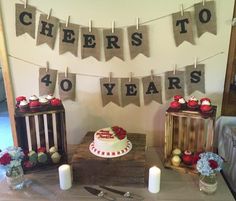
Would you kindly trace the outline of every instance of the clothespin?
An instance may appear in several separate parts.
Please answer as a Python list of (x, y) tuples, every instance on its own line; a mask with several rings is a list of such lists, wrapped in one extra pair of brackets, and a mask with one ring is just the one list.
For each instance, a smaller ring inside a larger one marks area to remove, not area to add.
[(202, 0), (202, 3), (204, 7), (205, 5), (205, 0)]
[(70, 19), (70, 16), (68, 16), (66, 22), (66, 27), (68, 27)]
[(195, 57), (194, 62), (194, 67), (196, 70), (197, 66), (197, 57)]
[(46, 65), (46, 72), (50, 71), (49, 70), (49, 62), (47, 60)]
[(92, 20), (90, 18), (89, 23), (89, 31), (91, 34), (92, 30)]
[(67, 79), (68, 75), (68, 67), (66, 67), (65, 70), (65, 76)]
[(129, 81), (130, 83), (132, 80), (132, 72), (130, 72)]
[(153, 82), (154, 77), (153, 70), (151, 70), (151, 79)]
[(184, 13), (183, 4), (181, 4), (180, 7), (181, 16), (184, 16)]
[(137, 16), (136, 21), (136, 30), (140, 29), (139, 28), (139, 18)]
[(112, 24), (112, 33), (114, 33), (115, 25), (115, 21), (113, 19)]
[(27, 0), (26, 0), (24, 2), (24, 7), (26, 10), (28, 2)]
[(177, 66), (175, 63), (173, 70), (173, 74), (175, 75), (176, 74), (176, 70)]
[(47, 20), (49, 20), (51, 15), (52, 9), (50, 9), (47, 17)]
[(109, 84), (111, 82), (112, 72), (109, 72)]

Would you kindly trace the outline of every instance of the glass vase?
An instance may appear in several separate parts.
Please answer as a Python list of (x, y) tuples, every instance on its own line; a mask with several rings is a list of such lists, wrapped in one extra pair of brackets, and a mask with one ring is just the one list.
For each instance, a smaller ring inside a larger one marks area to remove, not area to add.
[(23, 166), (15, 166), (6, 171), (6, 177), (7, 183), (10, 189), (14, 190), (18, 190), (23, 188), (24, 186), (24, 173), (22, 167)]
[(199, 180), (199, 185), (200, 191), (201, 191), (207, 194), (212, 194), (216, 192), (217, 188), (217, 179), (216, 174), (212, 174), (208, 176), (202, 175), (200, 175)]

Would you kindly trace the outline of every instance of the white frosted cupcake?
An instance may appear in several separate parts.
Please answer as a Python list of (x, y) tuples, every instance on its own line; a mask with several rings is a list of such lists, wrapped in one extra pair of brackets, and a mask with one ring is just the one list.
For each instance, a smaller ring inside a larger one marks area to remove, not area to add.
[(33, 96), (30, 96), (29, 100), (30, 102), (33, 101), (38, 101), (40, 99), (35, 95), (31, 95)]
[(55, 98), (52, 94), (48, 95), (47, 95), (46, 99), (49, 101), (50, 101)]
[(27, 101), (26, 100), (22, 100), (21, 102), (20, 100), (19, 108), (22, 110), (28, 109), (29, 105)]
[(41, 105), (47, 105), (49, 102), (49, 100), (43, 97), (39, 98), (39, 101)]

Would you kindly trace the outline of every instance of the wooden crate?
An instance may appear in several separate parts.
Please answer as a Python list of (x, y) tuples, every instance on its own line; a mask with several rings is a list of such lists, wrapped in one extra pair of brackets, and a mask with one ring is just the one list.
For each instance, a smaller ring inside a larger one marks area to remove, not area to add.
[(185, 150), (189, 150), (192, 152), (199, 152), (210, 151), (215, 152), (214, 143), (215, 145), (214, 129), (216, 113), (216, 108), (214, 105), (213, 109), (213, 113), (208, 117), (204, 116), (204, 117), (197, 111), (188, 111), (172, 112), (169, 110), (167, 110), (165, 118), (165, 135), (164, 158), (164, 166), (185, 171), (189, 171), (195, 172), (195, 167), (185, 165), (181, 163), (180, 167), (172, 166), (171, 162), (172, 152), (175, 148), (179, 148), (183, 151)]
[(89, 152), (89, 144), (93, 141), (94, 137), (94, 132), (88, 132), (84, 138), (82, 143), (78, 147), (73, 155), (72, 160), (73, 175), (74, 181), (79, 182), (80, 184), (103, 185), (115, 185), (120, 186), (127, 185), (125, 186), (133, 185), (137, 185), (144, 186), (145, 168), (145, 155), (146, 139), (146, 135), (142, 134), (133, 134), (131, 133), (127, 135), (128, 139), (132, 142), (133, 147), (131, 151), (127, 154), (123, 156), (115, 158), (110, 158), (110, 159), (98, 157)]
[(18, 108), (15, 109), (15, 117), (17, 136), (18, 146), (20, 146), (23, 150), (27, 150), (31, 151), (32, 150), (36, 151), (40, 147), (45, 147), (48, 153), (50, 147), (54, 146), (58, 148), (58, 151), (62, 156), (61, 162), (67, 162), (67, 147), (66, 132), (65, 115), (65, 111), (63, 105), (55, 107), (49, 106), (45, 106), (40, 108), (36, 110), (28, 110), (23, 112)]

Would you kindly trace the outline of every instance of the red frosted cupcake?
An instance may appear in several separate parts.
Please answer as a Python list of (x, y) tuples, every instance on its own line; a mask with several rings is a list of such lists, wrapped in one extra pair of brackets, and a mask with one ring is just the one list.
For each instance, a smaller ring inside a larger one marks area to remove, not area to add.
[(55, 99), (52, 99), (50, 103), (51, 103), (52, 106), (60, 106), (61, 104), (61, 100), (57, 98), (53, 98)]
[(179, 102), (181, 105), (181, 109), (186, 109), (187, 104), (184, 98), (180, 95), (175, 95), (174, 98), (174, 100)]
[(198, 104), (198, 100), (193, 96), (191, 97), (190, 98), (187, 103), (188, 109), (193, 110), (194, 110), (198, 109), (199, 105)]
[(28, 109), (29, 105), (27, 101), (26, 100), (22, 100), (19, 105), (20, 111), (23, 112), (24, 112)]
[(16, 107), (19, 107), (19, 105), (21, 101), (26, 100), (26, 97), (24, 96), (18, 96), (16, 99)]
[(31, 110), (32, 108), (32, 111), (37, 111), (37, 109), (39, 109), (41, 105), (39, 101), (36, 100), (34, 101), (29, 102), (29, 106)]
[(172, 101), (170, 104), (170, 109), (173, 111), (179, 111), (181, 108), (181, 104), (177, 101)]

